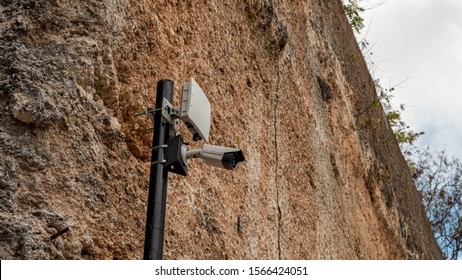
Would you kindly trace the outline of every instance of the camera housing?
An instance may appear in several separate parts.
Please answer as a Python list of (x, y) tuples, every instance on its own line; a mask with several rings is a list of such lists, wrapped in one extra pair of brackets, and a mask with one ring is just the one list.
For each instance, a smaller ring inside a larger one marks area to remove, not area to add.
[(241, 149), (236, 148), (232, 148), (205, 144), (202, 149), (194, 149), (187, 151), (186, 158), (199, 158), (203, 159), (206, 164), (213, 166), (230, 170), (234, 170), (239, 162), (244, 162), (245, 158)]

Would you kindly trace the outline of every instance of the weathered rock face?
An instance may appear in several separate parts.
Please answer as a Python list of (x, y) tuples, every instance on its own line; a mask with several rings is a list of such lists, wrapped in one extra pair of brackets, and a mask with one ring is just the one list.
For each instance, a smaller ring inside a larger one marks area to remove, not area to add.
[(158, 80), (168, 77), (176, 82), (176, 105), (180, 94), (180, 84), (194, 76), (212, 102), (211, 144), (242, 147), (247, 160), (233, 172), (216, 169), (199, 161), (191, 162), (189, 178), (170, 174), (165, 240), (165, 259), (357, 259), (442, 258), (402, 156), (382, 110), (376, 106), (362, 113), (376, 98), (374, 86), (339, 1), (309, 0), (192, 1), (64, 0), (2, 0), (1, 4), (0, 47), (0, 258), (5, 259), (140, 259), (143, 248), (151, 140), (150, 121), (132, 115), (154, 104), (155, 85)]

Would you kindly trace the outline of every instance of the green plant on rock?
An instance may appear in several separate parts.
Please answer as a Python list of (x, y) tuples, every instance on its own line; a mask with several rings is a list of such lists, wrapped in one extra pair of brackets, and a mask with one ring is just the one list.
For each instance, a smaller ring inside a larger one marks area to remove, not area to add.
[[(401, 115), (405, 108), (403, 104), (397, 109), (393, 108), (391, 102), (396, 85), (387, 89), (381, 86), (379, 78), (374, 81), (378, 97), (367, 107), (364, 110), (357, 114), (357, 117), (368, 111), (372, 108), (382, 105), (388, 120), (401, 147), (403, 150), (403, 145), (407, 144), (412, 145), (425, 132), (416, 132), (413, 130), (402, 120)], [(345, 13), (353, 29), (359, 33), (364, 27), (364, 20), (360, 14), (366, 10), (358, 3), (362, 0), (345, 0), (343, 3)], [(367, 41), (363, 40), (360, 43), (362, 48), (367, 46)]]
[(344, 1), (344, 5), (343, 5), (345, 12), (346, 15), (352, 27), (355, 31), (359, 33), (364, 27), (364, 20), (360, 15), (360, 13), (364, 12), (366, 10), (358, 4), (359, 0), (347, 0), (349, 1)]
[(416, 132), (410, 128), (410, 126), (405, 123), (401, 118), (401, 112), (398, 110), (392, 110), (386, 114), (392, 128), (399, 144), (401, 145), (406, 144), (413, 145), (416, 140), (422, 135), (425, 133), (423, 132)]
[(358, 117), (375, 107), (382, 106), (391, 127), (401, 148), (404, 152), (405, 148), (404, 145), (413, 145), (414, 143), (425, 132), (416, 132), (409, 127), (401, 118), (402, 113), (405, 109), (405, 105), (401, 104), (398, 108), (394, 108), (391, 102), (393, 98), (393, 93), (398, 85), (388, 88), (382, 87), (379, 78), (374, 81), (378, 98), (374, 100), (363, 110), (355, 116)]
[(405, 148), (404, 145), (414, 145), (414, 142), (425, 132), (416, 132), (409, 127), (401, 118), (402, 113), (405, 109), (405, 105), (401, 104), (399, 108), (395, 108), (390, 101), (394, 98), (393, 93), (396, 87), (400, 85), (401, 83), (391, 87), (387, 89), (381, 86), (379, 79), (378, 79), (373, 82), (375, 82), (376, 90), (380, 101), (386, 114), (386, 116), (401, 148), (404, 152)]

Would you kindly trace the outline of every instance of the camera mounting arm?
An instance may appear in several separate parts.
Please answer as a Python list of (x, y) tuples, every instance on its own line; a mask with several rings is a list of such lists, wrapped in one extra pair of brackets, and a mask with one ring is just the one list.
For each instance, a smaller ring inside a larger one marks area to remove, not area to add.
[(186, 159), (189, 160), (191, 158), (199, 158), (202, 152), (202, 149), (191, 149), (186, 152)]

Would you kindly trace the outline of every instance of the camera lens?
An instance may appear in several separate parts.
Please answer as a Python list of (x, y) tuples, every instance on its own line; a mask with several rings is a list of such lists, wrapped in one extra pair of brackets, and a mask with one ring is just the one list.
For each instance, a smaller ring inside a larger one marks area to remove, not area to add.
[(236, 167), (237, 163), (241, 162), (245, 160), (243, 153), (239, 150), (240, 151), (225, 153), (222, 159), (222, 163), (224, 168), (231, 170), (234, 170)]
[(233, 170), (235, 168), (237, 163), (236, 160), (236, 156), (233, 154), (231, 158), (230, 163), (232, 167)]
[(236, 158), (234, 154), (235, 153), (225, 153), (223, 157), (222, 161), (224, 168), (231, 170), (232, 170), (236, 167), (237, 161), (236, 163)]

